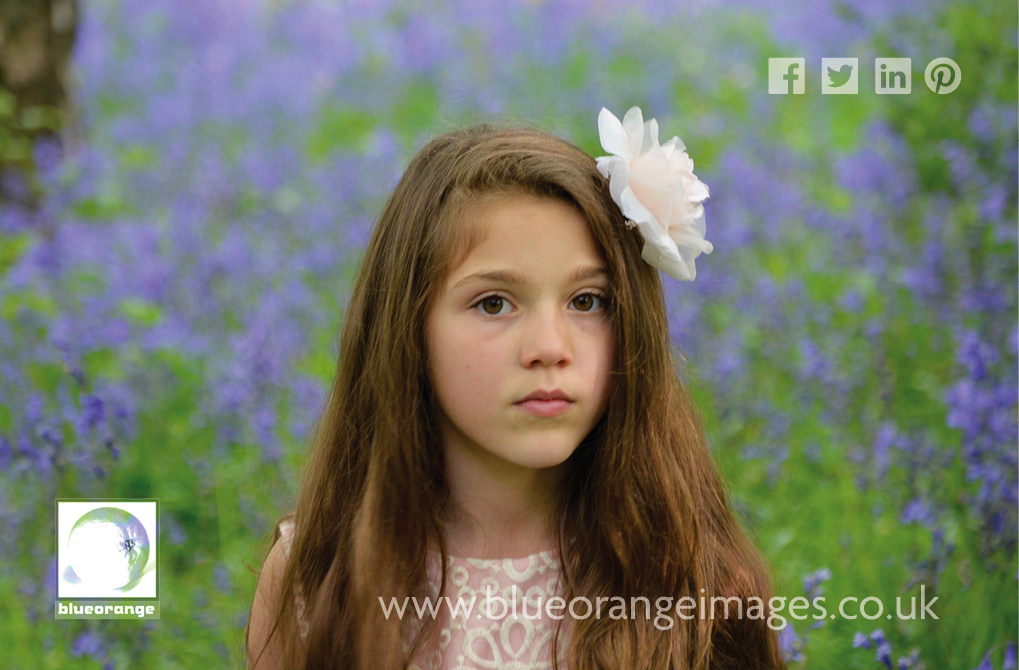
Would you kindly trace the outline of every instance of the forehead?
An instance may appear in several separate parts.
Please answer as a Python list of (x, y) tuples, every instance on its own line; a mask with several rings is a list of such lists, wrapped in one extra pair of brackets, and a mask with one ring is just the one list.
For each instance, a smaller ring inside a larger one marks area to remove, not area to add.
[(448, 275), (454, 283), (467, 274), (490, 269), (493, 265), (517, 267), (519, 272), (529, 269), (536, 274), (544, 276), (570, 272), (579, 265), (602, 266), (602, 254), (581, 211), (573, 204), (565, 200), (526, 193), (499, 193), (480, 196), (465, 204), (459, 216), (460, 250)]

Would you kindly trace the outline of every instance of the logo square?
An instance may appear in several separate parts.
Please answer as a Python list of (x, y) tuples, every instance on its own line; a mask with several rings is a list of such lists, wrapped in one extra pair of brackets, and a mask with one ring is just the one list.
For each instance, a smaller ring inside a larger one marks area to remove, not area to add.
[(769, 58), (768, 94), (805, 94), (805, 58)]
[(911, 58), (884, 58), (875, 58), (875, 94), (911, 94)]
[(821, 65), (822, 74), (821, 79), (821, 94), (857, 94), (859, 81), (858, 58), (839, 57), (841, 58), (822, 58)]
[(57, 599), (121, 599), (158, 598), (157, 554), (158, 550), (157, 534), (158, 499), (57, 499), (56, 504), (57, 556)]

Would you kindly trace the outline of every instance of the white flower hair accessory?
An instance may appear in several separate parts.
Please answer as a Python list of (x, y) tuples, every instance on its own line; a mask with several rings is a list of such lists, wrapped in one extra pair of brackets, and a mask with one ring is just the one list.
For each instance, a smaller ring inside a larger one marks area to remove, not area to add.
[(628, 220), (626, 226), (638, 228), (645, 242), (641, 256), (646, 262), (679, 280), (694, 280), (696, 273), (694, 259), (702, 253), (710, 254), (714, 247), (705, 238), (704, 200), (709, 197), (708, 187), (693, 174), (693, 162), (686, 152), (685, 144), (675, 136), (663, 145), (659, 144), (657, 120), (652, 119), (644, 123), (641, 110), (635, 106), (626, 113), (622, 122), (604, 107), (597, 117), (601, 147), (611, 155), (597, 158), (597, 168), (609, 181), (611, 196)]

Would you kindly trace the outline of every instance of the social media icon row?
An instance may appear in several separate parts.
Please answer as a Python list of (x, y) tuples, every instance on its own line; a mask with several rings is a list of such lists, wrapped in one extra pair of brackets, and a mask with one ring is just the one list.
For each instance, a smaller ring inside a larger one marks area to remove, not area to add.
[[(826, 94), (857, 94), (859, 89), (859, 64), (857, 58), (822, 58), (821, 67), (822, 72), (821, 93)], [(876, 94), (910, 94), (912, 89), (911, 82), (911, 58), (874, 58), (874, 89)], [(805, 58), (769, 58), (768, 94), (804, 94), (806, 87)], [(929, 89), (939, 94), (947, 94), (955, 90), (961, 82), (961, 69), (953, 59), (942, 57), (930, 61), (925, 69), (924, 80)]]

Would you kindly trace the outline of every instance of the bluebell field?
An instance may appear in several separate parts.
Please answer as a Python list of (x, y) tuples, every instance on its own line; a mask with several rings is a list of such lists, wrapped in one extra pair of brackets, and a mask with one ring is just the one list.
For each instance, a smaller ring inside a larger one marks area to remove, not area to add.
[[(711, 191), (706, 222), (715, 253), (700, 259), (695, 283), (666, 282), (671, 331), (738, 513), (770, 564), (780, 596), (806, 596), (879, 598), (887, 611), (925, 591), (938, 618), (793, 620), (778, 634), (791, 668), (1016, 669), (1017, 567), (1017, 10), (1013, 3), (855, 0), (717, 2), (537, 0), (530, 2), (409, 2), (391, 7), (365, 0), (206, 0), (188, 3), (95, 0), (84, 4), (73, 64), (78, 120), (63, 151), (43, 140), (33, 146), (34, 173), (7, 188), (42, 194), (37, 210), (0, 202), (0, 585), (0, 646), (14, 668), (244, 667), (243, 633), (260, 558), (275, 518), (292, 506), (309, 434), (335, 366), (337, 336), (356, 264), (381, 205), (416, 149), (439, 131), (489, 119), (540, 125), (599, 155), (595, 117), (603, 105), (620, 116), (633, 104), (660, 121), (663, 136), (681, 135)], [(160, 498), (160, 621), (55, 621), (54, 497), (156, 497)], [(860, 58), (860, 95), (820, 95), (821, 56)], [(806, 57), (806, 95), (768, 95), (768, 57)], [(875, 95), (873, 60), (881, 55), (912, 58), (912, 94)], [(928, 60), (951, 56), (962, 68), (961, 86), (949, 95), (934, 95), (922, 81)]]

